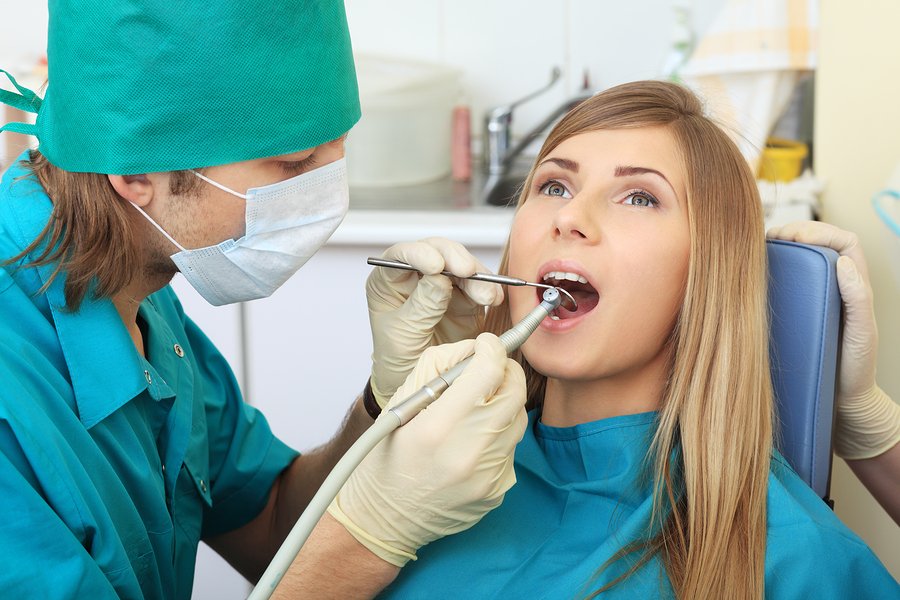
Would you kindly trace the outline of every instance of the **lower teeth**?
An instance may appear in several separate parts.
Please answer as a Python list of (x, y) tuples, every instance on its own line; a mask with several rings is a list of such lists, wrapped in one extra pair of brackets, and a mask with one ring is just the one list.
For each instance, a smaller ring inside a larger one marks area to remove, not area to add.
[(557, 321), (561, 319), (556, 315), (551, 314), (550, 317), (552, 320), (556, 320)]

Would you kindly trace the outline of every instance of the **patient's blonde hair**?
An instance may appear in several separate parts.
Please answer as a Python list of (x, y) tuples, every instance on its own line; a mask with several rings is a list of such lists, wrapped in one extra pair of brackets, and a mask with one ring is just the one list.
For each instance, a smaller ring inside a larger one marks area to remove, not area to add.
[[(646, 538), (629, 544), (602, 567), (628, 556), (638, 557), (630, 570), (598, 593), (627, 578), (654, 555), (659, 555), (678, 598), (760, 599), (764, 594), (767, 483), (772, 449), (773, 396), (769, 368), (766, 287), (767, 268), (762, 210), (755, 181), (744, 158), (729, 137), (705, 115), (697, 97), (683, 86), (665, 82), (647, 81), (625, 84), (607, 90), (582, 103), (561, 120), (550, 133), (534, 164), (538, 164), (564, 140), (587, 131), (663, 126), (671, 132), (680, 151), (686, 179), (691, 248), (684, 300), (671, 336), (672, 360), (669, 380), (660, 403), (658, 427), (648, 455), (654, 490), (653, 515)], [(546, 381), (521, 358), (529, 380), (529, 403), (541, 402)], [(503, 331), (509, 324), (508, 305), (490, 313), (487, 326), (490, 331)], [(521, 207), (532, 185), (533, 169), (518, 200)], [(505, 252), (500, 271), (506, 273), (507, 257)]]

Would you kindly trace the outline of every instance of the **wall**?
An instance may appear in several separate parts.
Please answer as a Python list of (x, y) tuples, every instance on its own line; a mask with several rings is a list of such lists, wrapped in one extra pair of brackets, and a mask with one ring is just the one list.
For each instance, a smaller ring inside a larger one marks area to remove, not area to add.
[[(815, 170), (826, 182), (823, 219), (858, 233), (867, 257), (875, 296), (876, 316), (880, 331), (878, 382), (895, 399), (900, 399), (900, 314), (900, 288), (891, 271), (891, 262), (900, 261), (898, 254), (890, 255), (883, 238), (882, 227), (870, 205), (872, 194), (883, 188), (891, 172), (900, 162), (900, 129), (898, 125), (898, 100), (900, 96), (900, 50), (896, 38), (896, 23), (900, 21), (900, 5), (894, 0), (874, 0), (864, 3), (848, 3), (843, 0), (823, 0), (821, 16), (821, 52), (816, 84), (815, 149)], [(843, 461), (836, 460), (833, 487), (837, 514), (855, 531), (864, 538), (896, 577), (900, 579), (900, 529), (866, 492)]]
[[(0, 68), (13, 73), (21, 84), (36, 91), (43, 84), (43, 79), (36, 81), (31, 77), (22, 75), (30, 72), (40, 57), (45, 54), (47, 39), (47, 2), (18, 2), (0, 5)], [(3, 168), (27, 148), (34, 145), (34, 138), (18, 134), (4, 133), (0, 135), (0, 168)], [(33, 115), (16, 110), (0, 103), (0, 124), (11, 122), (35, 121)], [(4, 74), (0, 74), (0, 88), (15, 91)]]
[[(345, 0), (354, 51), (440, 62), (458, 67), (463, 71), (463, 86), (472, 108), (474, 134), (479, 135), (484, 109), (518, 100), (547, 83), (553, 66), (563, 68), (563, 80), (546, 93), (516, 109), (513, 118), (513, 135), (522, 135), (568, 98), (581, 90), (583, 75), (587, 71), (593, 89), (600, 89), (628, 81), (658, 77), (670, 47), (675, 19), (669, 2), (642, 0), (615, 2), (607, 0), (396, 0), (387, 3), (381, 0)], [(703, 32), (723, 0), (693, 0), (693, 27)]]
[(14, 68), (21, 64), (27, 65), (32, 64), (46, 52), (47, 34), (47, 2), (7, 2), (0, 9), (0, 62), (0, 68), (5, 69)]
[[(522, 106), (514, 116), (514, 133), (525, 132), (569, 96), (580, 90), (584, 71), (588, 72), (593, 87), (598, 89), (631, 80), (658, 76), (670, 46), (674, 20), (669, 1), (639, 0), (624, 3), (601, 0), (396, 0), (345, 0), (355, 51), (446, 63), (464, 70), (463, 84), (472, 106), (474, 123), (477, 128), (484, 108), (516, 100), (545, 84), (553, 66), (563, 67), (563, 81), (543, 96)], [(31, 65), (45, 51), (47, 12), (46, 2), (19, 2), (0, 10), (0, 69)], [(723, 0), (679, 0), (693, 6), (693, 28), (702, 32)]]

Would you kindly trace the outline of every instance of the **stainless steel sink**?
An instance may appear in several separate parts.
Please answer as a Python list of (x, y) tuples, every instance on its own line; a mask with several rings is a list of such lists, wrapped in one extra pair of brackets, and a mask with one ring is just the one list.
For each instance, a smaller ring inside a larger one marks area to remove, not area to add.
[(488, 205), (494, 206), (515, 207), (517, 201), (527, 178), (527, 174), (520, 175), (507, 175), (501, 178), (491, 185), (486, 186), (484, 192), (484, 202)]

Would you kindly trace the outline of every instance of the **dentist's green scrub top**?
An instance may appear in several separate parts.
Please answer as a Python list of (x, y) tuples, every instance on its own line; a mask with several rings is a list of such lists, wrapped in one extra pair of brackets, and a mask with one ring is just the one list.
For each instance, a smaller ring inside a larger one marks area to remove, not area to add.
[[(431, 543), (418, 551), (418, 560), (407, 564), (381, 597), (404, 599), (583, 599), (628, 569), (622, 560), (597, 579), (591, 579), (601, 565), (623, 546), (642, 535), (651, 511), (650, 486), (636, 479), (655, 427), (656, 412), (622, 416), (565, 428), (548, 427), (539, 422), (532, 410), (526, 435), (515, 451), (516, 484), (508, 491), (502, 504), (469, 530)], [(802, 482), (779, 455), (774, 456), (769, 477), (765, 585), (767, 599), (900, 599), (900, 588), (867, 546), (838, 520), (824, 502)], [(628, 600), (674, 596), (659, 560), (653, 559), (629, 578), (598, 597)]]
[[(196, 552), (200, 538), (226, 532), (250, 522), (264, 507), (275, 478), (297, 454), (274, 437), (261, 414), (244, 404), (231, 370), (216, 348), (184, 313), (173, 291), (168, 286), (144, 300), (138, 310), (147, 359), (140, 357), (110, 300), (86, 300), (77, 313), (65, 313), (62, 281), (59, 277), (45, 294), (37, 294), (52, 267), (0, 270), (0, 515), (0, 598), (188, 598), (191, 593)], [(50, 216), (51, 203), (33, 177), (12, 183), (27, 172), (14, 165), (0, 183), (0, 257), (11, 258), (35, 238)]]

